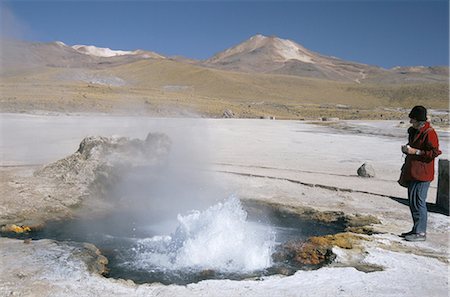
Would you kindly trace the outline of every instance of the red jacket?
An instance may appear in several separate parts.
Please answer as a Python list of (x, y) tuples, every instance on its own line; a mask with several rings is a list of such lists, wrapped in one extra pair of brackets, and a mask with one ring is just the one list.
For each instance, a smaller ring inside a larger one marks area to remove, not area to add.
[(438, 137), (435, 131), (427, 121), (424, 126), (418, 130), (411, 127), (408, 129), (409, 139), (408, 145), (422, 151), (422, 155), (412, 155), (408, 154), (405, 161), (406, 177), (407, 180), (422, 181), (433, 181), (435, 169), (434, 163), (434, 159), (442, 153), (439, 149)]

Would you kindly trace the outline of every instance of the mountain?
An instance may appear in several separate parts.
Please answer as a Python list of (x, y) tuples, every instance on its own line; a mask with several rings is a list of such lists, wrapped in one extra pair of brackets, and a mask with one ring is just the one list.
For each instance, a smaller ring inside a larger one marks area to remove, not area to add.
[(446, 81), (448, 77), (448, 67), (397, 67), (389, 70), (378, 67), (355, 62), (346, 61), (335, 57), (326, 56), (309, 50), (294, 41), (279, 38), (274, 36), (268, 37), (261, 35), (256, 35), (235, 46), (217, 54), (211, 58), (203, 61), (203, 66), (227, 70), (255, 73), (264, 73), (290, 75), (340, 81), (352, 81), (357, 83), (366, 82), (376, 83), (380, 82), (387, 83), (396, 83), (412, 81), (419, 82), (439, 82)]
[(301, 76), (320, 78), (332, 80), (337, 80), (360, 81), (366, 78), (369, 73), (378, 72), (383, 72), (381, 68), (354, 62), (349, 62), (333, 57), (325, 56), (307, 49), (294, 41), (279, 38), (274, 36), (268, 37), (261, 35), (255, 35), (246, 41), (231, 48), (217, 54), (203, 63), (206, 66), (235, 71), (271, 73)]
[(215, 55), (207, 62), (225, 64), (229, 62), (237, 61), (243, 57), (249, 58), (259, 56), (260, 59), (265, 59), (271, 62), (285, 62), (289, 60), (297, 60), (306, 63), (314, 63), (314, 61), (318, 55), (289, 40), (285, 40), (275, 37), (266, 37), (262, 35), (255, 35), (248, 40), (236, 46)]
[(108, 67), (125, 64), (144, 59), (162, 59), (166, 58), (153, 52), (140, 50), (132, 51), (115, 51), (108, 48), (101, 48), (93, 46), (78, 45), (74, 46), (69, 46), (60, 41), (48, 43), (36, 42), (29, 42), (13, 40), (6, 40), (2, 39), (0, 49), (0, 59), (1, 71), (3, 74), (8, 73), (15, 73), (41, 67), (73, 68), (101, 69)]
[(22, 69), (34, 68), (43, 66), (50, 67), (100, 69), (126, 64), (145, 59), (168, 59), (178, 62), (204, 67), (238, 72), (276, 74), (329, 80), (334, 81), (346, 81), (356, 83), (378, 83), (387, 84), (448, 82), (448, 67), (426, 67), (422, 66), (396, 67), (389, 69), (348, 61), (314, 52), (293, 41), (272, 36), (255, 35), (249, 39), (235, 46), (217, 54), (211, 58), (203, 61), (198, 61), (181, 57), (165, 57), (152, 51), (136, 50), (132, 51), (116, 50), (89, 45), (77, 45), (69, 46), (59, 41), (48, 43), (34, 43), (19, 41), (1, 40), (0, 62), (3, 73), (16, 72)]

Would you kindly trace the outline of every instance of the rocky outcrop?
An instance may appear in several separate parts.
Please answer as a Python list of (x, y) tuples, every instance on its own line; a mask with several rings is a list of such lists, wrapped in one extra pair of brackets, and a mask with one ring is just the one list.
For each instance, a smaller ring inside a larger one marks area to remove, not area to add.
[(16, 224), (19, 228), (11, 228), (18, 231), (30, 225), (29, 220), (41, 223), (45, 221), (72, 216), (81, 205), (88, 205), (91, 210), (100, 211), (113, 206), (106, 199), (109, 188), (116, 183), (127, 170), (137, 166), (149, 166), (161, 164), (165, 161), (170, 149), (171, 143), (169, 138), (163, 134), (155, 134), (149, 133), (145, 140), (131, 139), (124, 137), (104, 137), (96, 136), (84, 138), (78, 149), (74, 154), (38, 169), (28, 178), (15, 177), (15, 181), (8, 184), (8, 197), (15, 197), (8, 203), (7, 211), (0, 213), (0, 224)]
[(84, 198), (89, 196), (102, 197), (106, 194), (110, 186), (114, 185), (119, 179), (123, 172), (132, 167), (137, 166), (152, 165), (163, 162), (170, 148), (170, 140), (165, 134), (151, 134), (150, 132), (145, 140), (131, 139), (124, 137), (87, 137), (81, 142), (78, 150), (73, 154), (63, 159), (48, 165), (35, 172), (35, 177), (46, 178), (54, 187), (49, 192), (50, 195), (64, 195), (66, 199), (70, 199), (70, 204), (75, 200), (77, 204), (82, 202)]
[(151, 165), (163, 161), (164, 157), (168, 152), (170, 147), (170, 141), (168, 137), (162, 134), (152, 134), (150, 133), (144, 141), (137, 139), (111, 137), (111, 138), (95, 136), (86, 138), (81, 142), (78, 150), (73, 154), (65, 158), (48, 165), (35, 172), (35, 176), (49, 179), (58, 185), (58, 188), (71, 195), (81, 197), (91, 195), (100, 195), (106, 191), (109, 185), (114, 184), (122, 171), (134, 166)]

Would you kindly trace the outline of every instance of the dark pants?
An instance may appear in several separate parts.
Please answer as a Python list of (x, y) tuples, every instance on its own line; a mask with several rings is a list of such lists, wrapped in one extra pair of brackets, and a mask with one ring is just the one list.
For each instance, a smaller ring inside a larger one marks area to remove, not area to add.
[(408, 195), (409, 205), (414, 224), (412, 231), (415, 233), (426, 233), (427, 221), (427, 208), (426, 203), (427, 193), (431, 182), (412, 181), (408, 187)]

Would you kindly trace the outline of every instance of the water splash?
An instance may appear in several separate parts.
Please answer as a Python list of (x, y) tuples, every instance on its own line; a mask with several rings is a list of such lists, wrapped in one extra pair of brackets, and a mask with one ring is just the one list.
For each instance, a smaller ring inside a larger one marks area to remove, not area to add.
[(178, 215), (179, 226), (171, 236), (157, 236), (145, 239), (139, 240), (138, 245), (134, 250), (133, 260), (129, 264), (144, 270), (187, 270), (198, 271), (210, 269), (227, 273), (257, 271), (272, 266), (271, 256), (275, 243), (275, 232), (272, 228), (248, 221), (246, 212), (237, 197), (231, 196), (226, 201), (217, 204), (203, 211), (194, 211), (184, 216)]

